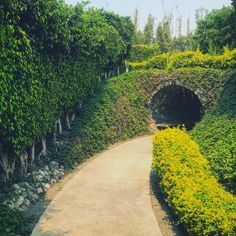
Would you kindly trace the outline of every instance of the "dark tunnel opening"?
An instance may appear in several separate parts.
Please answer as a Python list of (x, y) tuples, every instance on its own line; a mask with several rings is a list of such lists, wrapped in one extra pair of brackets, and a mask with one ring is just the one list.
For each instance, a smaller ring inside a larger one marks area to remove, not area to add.
[(202, 109), (202, 105), (197, 95), (192, 91), (181, 86), (175, 85), (170, 85), (161, 89), (153, 96), (152, 101), (152, 115), (155, 120), (156, 124), (160, 125), (164, 125), (173, 126), (183, 125), (189, 130), (193, 128), (195, 124), (201, 120), (203, 114)]

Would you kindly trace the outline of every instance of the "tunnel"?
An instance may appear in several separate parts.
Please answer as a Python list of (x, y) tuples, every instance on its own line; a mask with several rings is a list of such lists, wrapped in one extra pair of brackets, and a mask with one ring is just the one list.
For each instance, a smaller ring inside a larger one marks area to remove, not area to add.
[(156, 124), (159, 126), (161, 125), (166, 126), (174, 126), (183, 125), (189, 130), (193, 128), (196, 123), (200, 121), (203, 114), (202, 106), (201, 102), (196, 94), (192, 91), (184, 87), (176, 85), (169, 85), (159, 90), (153, 97), (151, 102), (152, 108), (152, 114)]

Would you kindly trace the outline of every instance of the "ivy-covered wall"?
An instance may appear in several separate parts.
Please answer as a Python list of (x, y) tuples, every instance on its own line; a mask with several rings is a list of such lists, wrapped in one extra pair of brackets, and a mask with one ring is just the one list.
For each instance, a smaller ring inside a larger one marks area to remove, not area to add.
[[(75, 162), (77, 157), (86, 157), (105, 149), (110, 144), (139, 135), (150, 133), (150, 125), (152, 121), (151, 100), (153, 95), (161, 88), (170, 83), (177, 83), (188, 88), (201, 95), (203, 104), (205, 104), (206, 112), (211, 108), (218, 98), (223, 88), (228, 75), (226, 72), (213, 69), (188, 68), (169, 71), (147, 70), (134, 71), (126, 73), (121, 76), (112, 78), (99, 88), (99, 92), (94, 94), (84, 105), (81, 111), (82, 115), (78, 124), (76, 131), (79, 137), (75, 144), (73, 157)], [(198, 92), (199, 87), (203, 90)]]
[(195, 128), (191, 131), (191, 135), (197, 142), (200, 146), (202, 152), (209, 161), (212, 169), (215, 174), (220, 182), (229, 190), (234, 193), (236, 192), (236, 157), (235, 159), (236, 147), (235, 135), (236, 131), (236, 95), (235, 91), (236, 87), (236, 74), (235, 72), (231, 74), (231, 78), (225, 83), (224, 89), (218, 101), (212, 110), (204, 116), (201, 122), (197, 124)]
[[(213, 69), (197, 68), (181, 68), (174, 70), (146, 70), (147, 76), (145, 76), (139, 81), (141, 89), (144, 91), (146, 97), (150, 99), (161, 89), (167, 86), (172, 85), (176, 85), (184, 87), (190, 90), (196, 94), (201, 102), (204, 109), (204, 111), (208, 111), (213, 105), (217, 100), (223, 89), (225, 81), (230, 77), (229, 73), (225, 71)], [(142, 71), (137, 71), (133, 74), (138, 74)]]

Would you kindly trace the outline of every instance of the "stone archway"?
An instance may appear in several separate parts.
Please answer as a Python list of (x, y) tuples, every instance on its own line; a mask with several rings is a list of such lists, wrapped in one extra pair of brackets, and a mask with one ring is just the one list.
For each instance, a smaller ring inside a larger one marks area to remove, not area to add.
[(166, 84), (161, 86), (159, 90), (154, 94), (151, 100), (152, 115), (157, 125), (172, 125), (170, 126), (185, 125), (186, 129), (191, 129), (195, 124), (201, 120), (203, 113), (203, 108), (201, 100), (197, 94), (193, 91), (183, 86), (175, 84)]

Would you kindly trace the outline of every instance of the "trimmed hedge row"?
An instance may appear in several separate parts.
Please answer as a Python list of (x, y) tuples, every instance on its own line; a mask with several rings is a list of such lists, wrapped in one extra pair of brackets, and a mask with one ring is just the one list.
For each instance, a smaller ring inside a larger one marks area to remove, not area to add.
[(212, 175), (209, 163), (201, 153), (198, 146), (194, 141), (190, 139), (187, 133), (176, 128), (163, 131), (156, 134), (153, 141), (153, 166), (159, 179), (161, 188), (166, 196), (166, 200), (168, 204), (173, 210), (178, 217), (180, 223), (183, 223), (190, 235), (229, 235), (233, 236), (236, 232), (236, 198), (232, 195), (224, 190), (224, 188), (218, 183), (216, 178)]
[(189, 67), (215, 68), (216, 69), (227, 69), (232, 68), (233, 70), (236, 66), (236, 50), (230, 51), (225, 47), (225, 52), (221, 55), (213, 56), (208, 54), (204, 54), (198, 50), (194, 52), (190, 51), (181, 52), (170, 54), (162, 54), (151, 58), (145, 61), (130, 62), (129, 65), (132, 69), (147, 69), (151, 68), (164, 69), (173, 69)]

